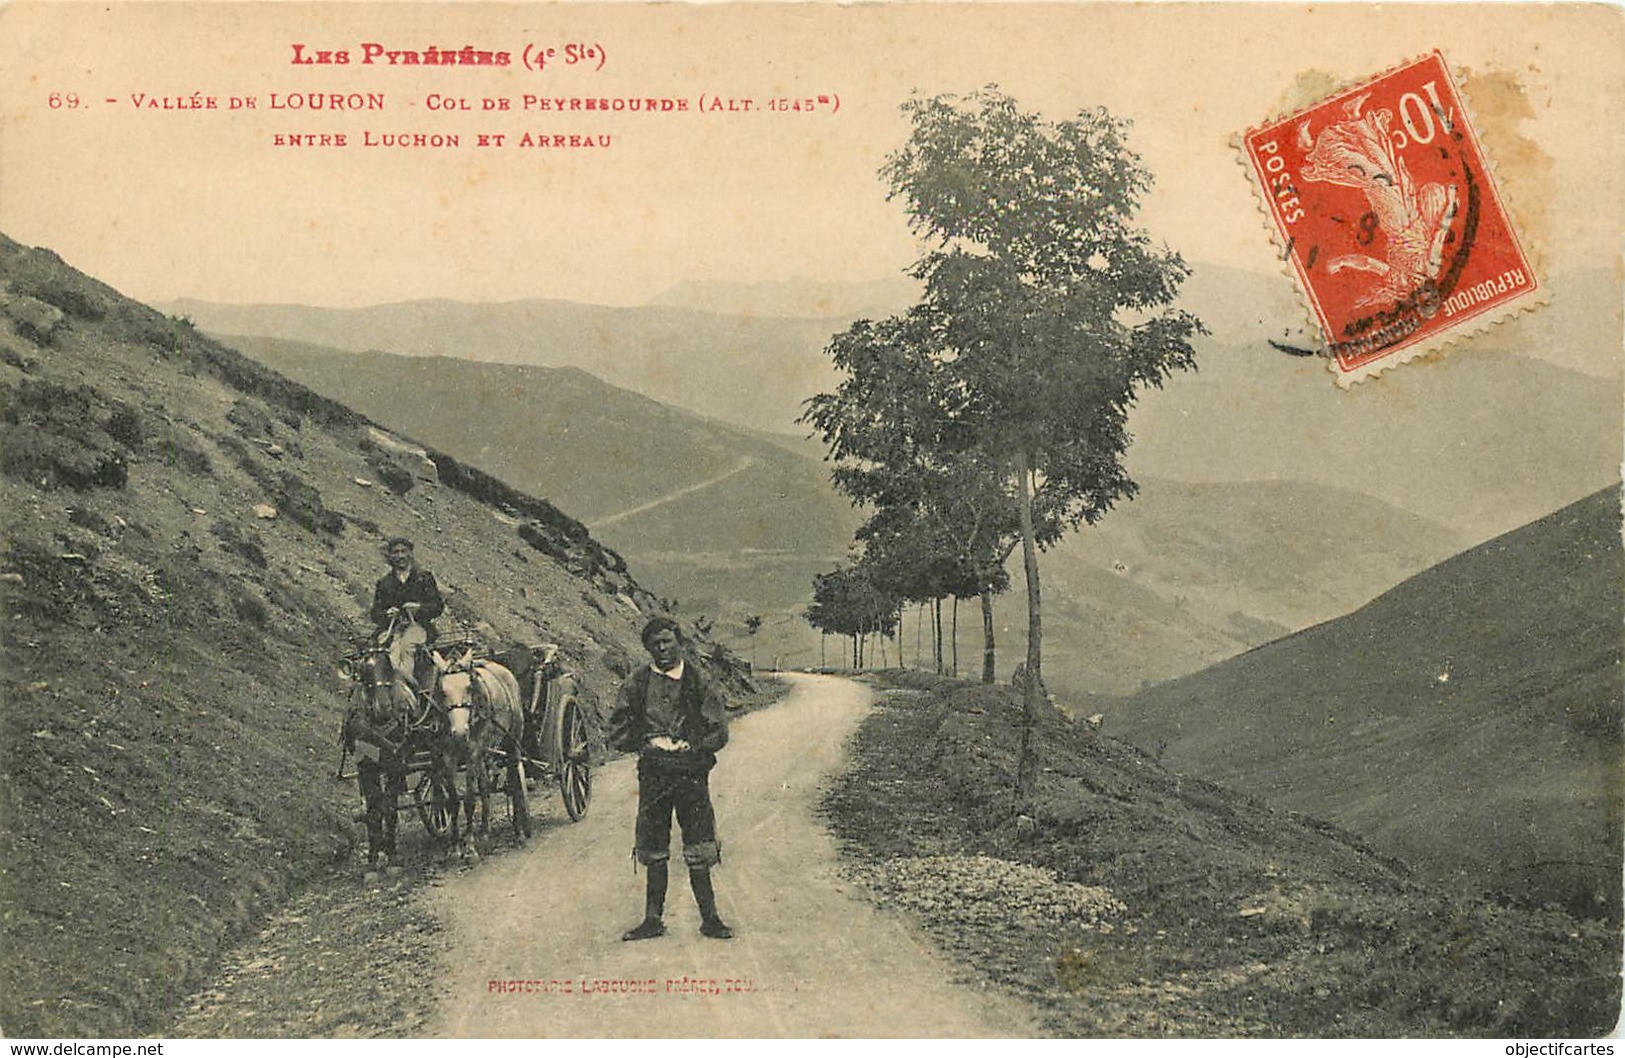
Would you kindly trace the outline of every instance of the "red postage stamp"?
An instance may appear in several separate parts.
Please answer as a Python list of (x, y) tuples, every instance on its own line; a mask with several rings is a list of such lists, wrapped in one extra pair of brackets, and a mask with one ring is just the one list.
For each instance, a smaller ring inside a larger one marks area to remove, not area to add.
[(1538, 286), (1443, 56), (1438, 51), (1244, 134), (1243, 147), (1283, 246), (1321, 330), (1338, 382), (1347, 384), (1428, 351), (1525, 307)]

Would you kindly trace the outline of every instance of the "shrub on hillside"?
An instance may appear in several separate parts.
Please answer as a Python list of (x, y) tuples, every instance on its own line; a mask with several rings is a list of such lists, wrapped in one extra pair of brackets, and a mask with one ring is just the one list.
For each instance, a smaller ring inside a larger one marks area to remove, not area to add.
[(266, 555), (257, 540), (244, 533), (232, 523), (217, 520), (211, 527), (211, 532), (219, 541), (223, 550), (247, 562), (256, 568), (263, 569), (267, 568), (268, 563)]
[(25, 373), (32, 373), (38, 370), (39, 360), (18, 350), (8, 341), (0, 349), (0, 361)]
[(99, 321), (107, 316), (111, 302), (109, 297), (61, 275), (36, 275), (14, 277), (10, 286), (13, 291), (42, 301), (72, 316), (89, 321)]
[(154, 438), (153, 447), (164, 465), (182, 470), (195, 476), (205, 477), (213, 474), (213, 464), (207, 453), (181, 431), (173, 428), (165, 428), (160, 437)]
[(414, 487), (416, 480), (412, 473), (389, 460), (381, 452), (368, 459), (368, 467), (378, 479), (393, 493), (398, 496), (403, 496)]
[(128, 467), (122, 456), (93, 448), (76, 439), (7, 423), (0, 425), (0, 472), (47, 490), (64, 487), (82, 491), (98, 487), (121, 488), (128, 480)]
[(88, 529), (104, 536), (113, 536), (113, 526), (100, 513), (89, 507), (80, 505), (69, 508), (68, 517), (69, 524)]
[(141, 416), (137, 409), (119, 400), (115, 405), (105, 425), (106, 432), (126, 448), (132, 451), (140, 450), (145, 441), (146, 432)]
[(265, 629), (270, 621), (270, 612), (265, 603), (245, 587), (239, 585), (234, 588), (232, 595), (233, 612), (241, 620), (257, 629)]
[(341, 534), (344, 528), (344, 518), (326, 507), (318, 490), (291, 471), (282, 473), (277, 493), (279, 510), (297, 524), (313, 532), (334, 535)]
[(235, 436), (221, 435), (213, 439), (231, 455), (236, 463), (267, 495), (273, 497), (277, 494), (278, 482), (275, 474), (256, 452)]
[(272, 420), (263, 408), (253, 403), (239, 399), (234, 404), (226, 416), (227, 421), (237, 427), (241, 435), (247, 438), (269, 438), (273, 436)]
[(0, 384), (0, 472), (47, 489), (65, 487), (82, 490), (98, 487), (121, 487), (127, 482), (128, 468), (122, 449), (134, 447), (115, 438), (110, 429), (129, 437), (140, 428), (132, 424), (122, 405), (105, 415), (103, 397), (91, 387), (65, 385), (41, 379), (25, 378), (15, 387)]
[(0, 303), (13, 322), (14, 329), (18, 335), (38, 346), (49, 346), (65, 323), (67, 317), (60, 310), (38, 299), (14, 293), (0, 294)]

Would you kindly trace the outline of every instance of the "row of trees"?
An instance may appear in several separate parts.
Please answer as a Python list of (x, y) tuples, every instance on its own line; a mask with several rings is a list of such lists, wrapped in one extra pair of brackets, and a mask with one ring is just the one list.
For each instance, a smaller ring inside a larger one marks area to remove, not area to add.
[(1195, 364), (1192, 343), (1201, 322), (1171, 304), (1188, 270), (1178, 255), (1154, 246), (1132, 220), (1152, 178), (1126, 143), (1127, 124), (1098, 109), (1055, 123), (1020, 110), (1014, 100), (991, 87), (966, 97), (940, 96), (906, 103), (913, 133), (880, 172), (926, 246), (911, 273), (925, 285), (922, 300), (903, 314), (879, 321), (860, 320), (833, 339), (827, 351), (844, 378), (834, 391), (811, 398), (803, 418), (829, 446), (835, 487), (872, 512), (858, 532), (859, 559), (819, 580), (809, 620), (823, 630), (849, 632), (822, 622), (836, 611), (815, 601), (821, 584), (861, 582), (880, 599), (873, 608), (895, 614), (902, 600), (981, 599), (984, 634), (983, 679), (993, 681), (993, 596), (1009, 588), (1007, 561), (1020, 546), (1028, 607), (1024, 721), (1018, 785), (1022, 798), (1031, 792), (1035, 769), (1030, 740), (1043, 694), (1039, 552), (1136, 492), (1122, 462), (1129, 443), (1126, 419), (1137, 392)]

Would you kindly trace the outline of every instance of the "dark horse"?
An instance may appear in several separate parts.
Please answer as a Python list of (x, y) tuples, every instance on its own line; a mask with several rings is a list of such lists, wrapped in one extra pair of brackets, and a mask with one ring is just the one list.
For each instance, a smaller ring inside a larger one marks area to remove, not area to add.
[(360, 792), (364, 803), (368, 838), (368, 866), (376, 869), (381, 856), (392, 866), (397, 856), (397, 804), (405, 790), (408, 771), (415, 757), (427, 751), (430, 759), (430, 775), (437, 791), (445, 790), (444, 715), (435, 709), (427, 693), (416, 691), (401, 674), (391, 656), (400, 652), (388, 632), (349, 658), (349, 676), (352, 681), (352, 695), (359, 694), (344, 724), (345, 743), (354, 747)]

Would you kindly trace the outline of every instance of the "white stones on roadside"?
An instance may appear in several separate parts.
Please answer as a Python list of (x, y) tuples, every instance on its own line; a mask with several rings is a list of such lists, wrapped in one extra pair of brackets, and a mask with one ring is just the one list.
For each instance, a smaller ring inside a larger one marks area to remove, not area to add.
[(1106, 888), (1063, 881), (1050, 869), (984, 856), (934, 856), (894, 859), (853, 869), (858, 878), (887, 901), (910, 911), (948, 918), (962, 925), (998, 927), (1014, 918), (1040, 925), (1070, 925), (1111, 930), (1110, 919), (1126, 915), (1128, 907)]

